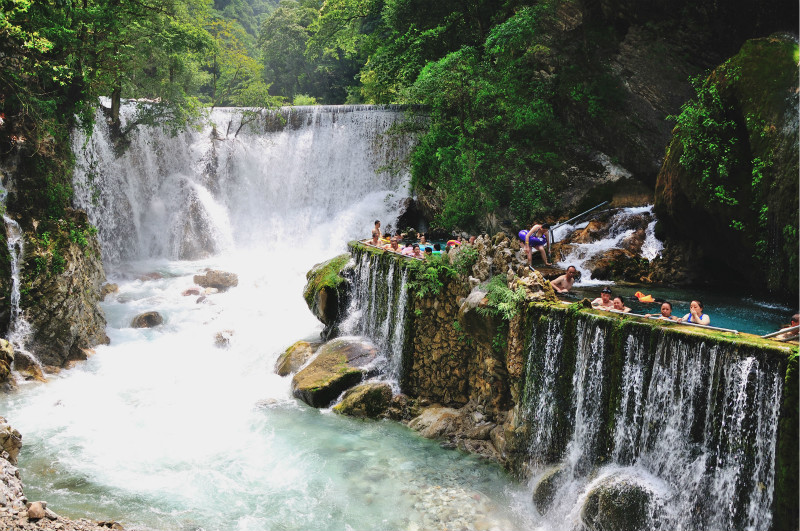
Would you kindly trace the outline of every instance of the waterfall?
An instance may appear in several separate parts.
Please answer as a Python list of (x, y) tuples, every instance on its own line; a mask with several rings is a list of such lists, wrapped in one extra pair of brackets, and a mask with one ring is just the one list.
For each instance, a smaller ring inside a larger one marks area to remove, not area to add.
[(23, 350), (25, 342), (31, 331), (30, 325), (22, 313), (20, 305), (21, 296), (20, 287), (20, 266), (24, 258), (24, 240), (22, 230), (17, 222), (5, 215), (3, 215), (7, 233), (7, 246), (11, 263), (11, 271), (10, 318), (8, 336), (9, 340), (17, 351)]
[(342, 333), (350, 335), (360, 335), (370, 338), (384, 355), (383, 378), (390, 382), (398, 393), (401, 376), (403, 355), (406, 344), (406, 332), (409, 316), (407, 286), (409, 271), (407, 267), (403, 267), (403, 259), (388, 253), (384, 254), (358, 250), (353, 250), (354, 256), (350, 273), (350, 279), (352, 286), (347, 316), (341, 327)]
[[(597, 238), (589, 241), (579, 243), (571, 241), (574, 231), (586, 228), (589, 222), (574, 224), (563, 225), (554, 230), (554, 241), (569, 243), (570, 248), (564, 253), (558, 265), (565, 268), (573, 264), (581, 275), (580, 285), (592, 284), (590, 262), (610, 249), (629, 247), (635, 252), (648, 260), (652, 260), (660, 255), (664, 245), (655, 237), (654, 232), (656, 221), (653, 211), (653, 204), (648, 206), (619, 209), (612, 214), (598, 234)], [(640, 228), (644, 230), (644, 237), (640, 245), (628, 242)], [(602, 211), (596, 215), (603, 217)]]
[[(398, 109), (369, 106), (313, 107), (249, 113), (239, 109), (213, 109), (202, 131), (186, 130), (173, 137), (158, 128), (137, 127), (127, 134), (128, 148), (119, 156), (118, 143), (100, 119), (90, 137), (77, 130), (72, 138), (76, 159), (74, 181), (76, 207), (86, 210), (92, 223), (98, 226), (105, 264), (112, 265), (127, 261), (157, 258), (193, 260), (244, 248), (282, 247), (288, 239), (296, 245), (328, 248), (357, 236), (366, 236), (374, 218), (390, 222), (401, 212), (401, 201), (407, 197), (408, 172), (402, 168), (412, 143), (410, 135), (391, 136), (391, 128), (407, 119)], [(122, 111), (123, 128), (136, 109), (128, 104)]]
[[(554, 312), (534, 323), (526, 377), (525, 417), (530, 424), (530, 451), (535, 500), (550, 488), (558, 492), (538, 507), (548, 521), (579, 525), (584, 505), (595, 489), (621, 482), (647, 493), (650, 519), (667, 529), (722, 529), (753, 530), (770, 528), (775, 484), (776, 451), (785, 366), (777, 357), (752, 349), (676, 334), (630, 322), (611, 330), (607, 319), (581, 315), (575, 321)], [(572, 427), (568, 442), (563, 432), (566, 423)]]

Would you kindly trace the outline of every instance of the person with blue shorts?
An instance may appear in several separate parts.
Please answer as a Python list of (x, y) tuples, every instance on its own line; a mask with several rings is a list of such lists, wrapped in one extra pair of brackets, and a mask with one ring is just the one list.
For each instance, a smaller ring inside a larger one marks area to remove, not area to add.
[(536, 224), (528, 231), (520, 231), (519, 236), (524, 241), (527, 258), (527, 266), (532, 267), (532, 249), (538, 250), (541, 254), (544, 265), (550, 266), (552, 264), (548, 262), (545, 247), (548, 242), (549, 224)]

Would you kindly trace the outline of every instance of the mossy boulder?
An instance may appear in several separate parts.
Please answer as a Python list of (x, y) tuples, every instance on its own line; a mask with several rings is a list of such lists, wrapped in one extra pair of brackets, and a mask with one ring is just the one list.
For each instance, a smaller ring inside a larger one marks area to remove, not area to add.
[[(341, 274), (351, 257), (350, 253), (345, 253), (332, 259), (314, 266), (306, 275), (307, 281), (303, 294), (307, 305), (314, 314), (326, 327), (326, 332), (330, 331), (340, 320), (346, 304), (346, 292), (347, 284), (345, 279)], [(328, 333), (323, 334), (328, 337)]]
[(4, 339), (0, 339), (0, 383), (6, 383), (11, 375), (11, 367), (14, 361), (14, 349), (10, 342)]
[(587, 531), (605, 531), (611, 529), (618, 531), (644, 531), (653, 529), (653, 523), (651, 517), (651, 505), (654, 501), (652, 491), (631, 478), (614, 476), (610, 476), (599, 481), (591, 490), (587, 496), (581, 511), (581, 519)]
[(533, 502), (539, 513), (543, 515), (547, 513), (555, 499), (558, 490), (563, 483), (567, 476), (562, 465), (558, 465), (547, 470), (539, 479), (534, 488), (532, 498)]
[(361, 381), (370, 365), (374, 362), (377, 355), (377, 348), (370, 342), (357, 338), (338, 338), (322, 345), (313, 360), (293, 377), (292, 384), (292, 391), (294, 396), (314, 407), (326, 407), (343, 392)]
[(382, 416), (387, 412), (392, 400), (392, 390), (390, 384), (374, 382), (359, 385), (345, 392), (341, 402), (333, 408), (335, 412), (346, 415), (363, 418), (378, 418)]
[[(694, 263), (704, 279), (741, 284), (742, 280), (796, 302), (798, 291), (798, 116), (798, 45), (794, 38), (771, 37), (746, 41), (739, 53), (715, 69), (699, 88), (696, 97), (685, 105), (657, 179), (655, 194), (655, 210), (667, 242), (696, 242), (704, 252)], [(735, 249), (737, 260), (728, 259)]]
[(275, 365), (275, 373), (281, 376), (285, 376), (297, 372), (313, 355), (320, 346), (319, 342), (310, 342), (302, 340), (295, 343), (291, 346), (282, 354), (277, 359)]

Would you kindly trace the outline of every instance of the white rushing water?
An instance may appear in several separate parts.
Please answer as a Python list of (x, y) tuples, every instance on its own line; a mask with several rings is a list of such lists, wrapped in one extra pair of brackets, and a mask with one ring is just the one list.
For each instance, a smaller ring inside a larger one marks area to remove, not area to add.
[[(556, 264), (564, 269), (571, 265), (575, 266), (580, 275), (580, 279), (575, 285), (579, 287), (583, 286), (607, 284), (612, 282), (592, 279), (591, 272), (588, 262), (611, 249), (620, 248), (625, 240), (633, 235), (636, 231), (635, 224), (630, 222), (642, 217), (649, 220), (645, 229), (645, 237), (642, 243), (640, 253), (642, 257), (651, 260), (659, 256), (663, 248), (663, 244), (655, 237), (654, 231), (656, 220), (653, 211), (653, 204), (641, 207), (620, 208), (608, 221), (608, 234), (597, 240), (584, 243), (571, 243), (572, 249)], [(587, 220), (576, 224), (568, 224), (560, 226), (553, 231), (555, 241), (561, 241), (577, 230), (585, 228), (588, 224)]]
[[(290, 380), (273, 374), (275, 358), (296, 340), (318, 337), (321, 327), (301, 298), (306, 272), (315, 264), (344, 252), (347, 240), (368, 236), (374, 220), (394, 223), (407, 192), (408, 175), (380, 171), (385, 164), (408, 153), (409, 139), (383, 143), (383, 133), (404, 116), (396, 111), (357, 108), (306, 110), (302, 121), (279, 132), (265, 132), (262, 120), (220, 139), (221, 132), (238, 130), (239, 111), (220, 109), (212, 113), (217, 139), (209, 127), (170, 138), (155, 129), (133, 131), (129, 150), (116, 156), (108, 131), (99, 125), (91, 138), (75, 135), (77, 203), (98, 227), (109, 281), (120, 286), (104, 303), (111, 343), (78, 367), (52, 376), (47, 384), (27, 384), (1, 401), (2, 414), (23, 434), (22, 473), (29, 499), (45, 499), (58, 514), (120, 520), (127, 529), (180, 530), (303, 530), (526, 529), (531, 508), (523, 486), (515, 485), (496, 467), (460, 453), (442, 449), (394, 422), (363, 422), (308, 407), (291, 397)], [(238, 273), (238, 287), (204, 298), (182, 295), (206, 267)], [(151, 329), (130, 328), (133, 316), (151, 309), (164, 315), (164, 325)], [(401, 342), (396, 324), (384, 319), (381, 331)], [(390, 374), (396, 374), (395, 360), (389, 355)], [(231, 339), (218, 345), (218, 332)]]

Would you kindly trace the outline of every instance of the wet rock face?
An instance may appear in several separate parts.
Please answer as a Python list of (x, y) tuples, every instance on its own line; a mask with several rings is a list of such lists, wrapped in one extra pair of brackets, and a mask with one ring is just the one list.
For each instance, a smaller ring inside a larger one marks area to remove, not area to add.
[(377, 356), (377, 348), (372, 343), (358, 338), (338, 338), (322, 345), (319, 350), (315, 359), (293, 377), (292, 384), (293, 395), (313, 407), (326, 407), (344, 391), (360, 382)]
[[(86, 359), (85, 351), (99, 344), (107, 344), (109, 340), (105, 333), (106, 319), (99, 305), (101, 287), (105, 280), (99, 245), (96, 238), (85, 232), (85, 240), (72, 241), (69, 232), (69, 226), (89, 227), (85, 212), (68, 209), (64, 219), (54, 222), (40, 222), (35, 231), (25, 231), (26, 259), (23, 269), (22, 287), (27, 291), (20, 302), (33, 331), (26, 348), (37, 356), (44, 365), (63, 367), (70, 361)], [(59, 244), (46, 246), (44, 242), (56, 240)], [(43, 236), (47, 231), (48, 239)]]
[(5, 418), (0, 417), (0, 451), (7, 453), (6, 459), (12, 464), (16, 466), (18, 457), (22, 444), (22, 437), (19, 432), (8, 424)]

